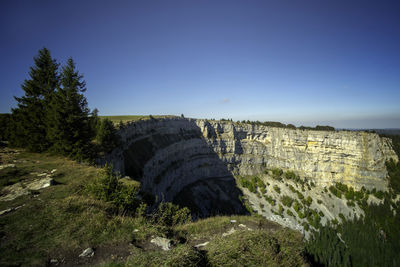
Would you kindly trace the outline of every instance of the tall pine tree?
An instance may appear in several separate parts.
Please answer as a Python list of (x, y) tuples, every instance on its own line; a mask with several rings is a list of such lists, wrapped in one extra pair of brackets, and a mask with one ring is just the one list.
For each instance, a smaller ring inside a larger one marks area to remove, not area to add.
[(69, 58), (66, 65), (62, 69), (60, 82), (60, 86), (51, 101), (50, 106), (50, 111), (48, 114), (48, 122), (51, 126), (48, 128), (47, 137), (53, 145), (51, 149), (56, 152), (64, 155), (79, 159), (87, 158), (89, 155), (91, 144), (91, 139), (94, 138), (90, 123), (89, 110), (86, 98), (82, 93), (86, 91), (85, 82), (82, 75), (75, 69), (75, 64), (72, 58)]
[(10, 137), (11, 144), (16, 146), (25, 147), (32, 151), (38, 152), (46, 150), (50, 145), (49, 141), (46, 134), (48, 125), (46, 121), (49, 103), (53, 96), (56, 88), (59, 82), (59, 77), (57, 73), (59, 64), (51, 57), (50, 52), (47, 48), (40, 49), (38, 54), (34, 59), (34, 66), (31, 67), (29, 73), (30, 79), (24, 81), (21, 87), (24, 91), (25, 95), (21, 97), (15, 97), (18, 103), (18, 107), (12, 110), (13, 122), (12, 128), (14, 128)]

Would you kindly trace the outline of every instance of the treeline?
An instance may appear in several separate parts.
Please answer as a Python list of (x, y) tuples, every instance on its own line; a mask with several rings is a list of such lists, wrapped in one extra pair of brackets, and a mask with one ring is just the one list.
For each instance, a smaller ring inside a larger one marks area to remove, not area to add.
[[(400, 192), (400, 164), (390, 160), (387, 164), (390, 188), (388, 192), (382, 192), (383, 204), (377, 205), (360, 205), (364, 212), (364, 216), (353, 218), (353, 220), (346, 220), (343, 216), (341, 225), (328, 225), (321, 227), (311, 235), (310, 239), (306, 244), (306, 250), (313, 262), (327, 266), (400, 266), (400, 201), (397, 197)], [(389, 136), (392, 138), (395, 151), (399, 154), (400, 150), (400, 141), (399, 136)]]
[[(318, 125), (315, 127), (302, 126), (298, 127), (292, 124), (285, 124), (280, 122), (270, 121), (263, 121), (265, 122), (257, 121), (244, 120), (240, 121), (237, 121), (237, 123), (251, 124), (252, 125), (265, 126), (283, 128), (294, 129), (307, 130), (311, 130), (330, 131), (335, 131), (335, 128), (331, 126), (322, 126)], [(233, 120), (231, 119), (226, 119), (222, 118), (221, 121), (228, 121), (233, 122)]]
[(65, 66), (60, 67), (56, 60), (52, 58), (49, 50), (43, 47), (34, 58), (34, 65), (30, 67), (29, 78), (25, 80), (21, 86), (24, 92), (23, 96), (15, 98), (17, 102), (17, 107), (12, 109), (11, 114), (1, 114), (0, 119), (1, 132), (0, 139), (8, 141), (11, 146), (22, 147), (34, 152), (40, 152), (47, 151), (71, 157), (78, 160), (93, 159), (97, 154), (110, 151), (118, 142), (112, 121), (99, 119), (97, 109), (90, 111), (86, 98), (83, 94), (86, 90), (86, 84), (82, 75), (76, 69), (73, 59), (69, 58)]

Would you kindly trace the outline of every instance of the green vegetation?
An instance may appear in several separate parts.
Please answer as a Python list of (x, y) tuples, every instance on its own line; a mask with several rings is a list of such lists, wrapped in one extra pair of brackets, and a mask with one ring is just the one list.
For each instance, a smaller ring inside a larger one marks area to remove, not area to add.
[[(314, 232), (311, 238), (306, 245), (306, 249), (311, 255), (315, 262), (329, 266), (396, 266), (395, 262), (400, 262), (400, 245), (398, 241), (400, 238), (400, 213), (399, 206), (396, 207), (396, 213), (394, 213), (389, 204), (389, 201), (385, 200), (384, 204), (367, 206), (364, 208), (365, 216), (351, 220), (346, 220), (341, 213), (342, 224), (336, 226), (328, 225), (319, 228), (319, 232)], [(337, 234), (340, 233), (340, 239)]]
[(66, 65), (59, 70), (59, 64), (52, 58), (48, 49), (42, 48), (34, 59), (34, 65), (30, 68), (29, 77), (21, 86), (24, 92), (23, 96), (15, 98), (18, 104), (17, 108), (12, 109), (12, 114), (2, 115), (0, 119), (0, 124), (3, 128), (0, 140), (7, 140), (12, 146), (25, 148), (30, 151), (37, 152), (47, 151), (52, 153), (70, 157), (77, 160), (93, 160), (101, 152), (109, 152), (116, 144), (113, 125), (109, 126), (98, 118), (96, 109), (91, 112), (86, 99), (83, 94), (86, 90), (86, 85), (82, 75), (76, 70), (75, 63), (72, 58), (68, 59)]
[(284, 229), (276, 232), (270, 233), (260, 230), (235, 233), (225, 238), (219, 237), (214, 240), (214, 242), (210, 243), (208, 248), (207, 257), (211, 266), (296, 266), (307, 265), (302, 257), (301, 238), (299, 234)]
[(128, 123), (137, 121), (142, 120), (146, 120), (151, 119), (152, 116), (154, 118), (152, 119), (167, 118), (172, 118), (177, 116), (169, 115), (116, 115), (114, 116), (100, 116), (100, 118), (110, 120), (114, 125), (115, 126), (123, 125), (127, 124)]
[(271, 168), (272, 176), (274, 179), (281, 180), (281, 175), (282, 177), (283, 171), (281, 169), (277, 168), (273, 168), (272, 170)]
[(134, 214), (140, 203), (136, 196), (139, 190), (140, 185), (138, 182), (128, 179), (121, 179), (121, 177), (113, 172), (112, 166), (106, 165), (103, 170), (103, 173), (97, 177), (93, 183), (88, 183), (86, 187), (88, 192), (92, 194), (97, 198), (106, 202), (112, 203), (122, 214)]
[(258, 193), (257, 191), (257, 187), (264, 195), (266, 192), (266, 186), (262, 180), (257, 176), (239, 176), (238, 179), (241, 186), (248, 189), (250, 192), (254, 193)]
[(279, 195), (280, 193), (280, 188), (276, 185), (274, 185), (273, 188)]
[(281, 197), (281, 200), (282, 204), (290, 208), (291, 207), (294, 200), (294, 199), (286, 195), (285, 195)]
[(275, 206), (276, 202), (272, 197), (265, 195), (264, 194), (265, 201), (266, 199), (267, 203), (268, 201), (271, 206)]
[[(254, 125), (259, 125), (272, 127), (285, 128), (294, 129), (307, 130), (311, 130), (330, 131), (335, 131), (335, 128), (330, 126), (322, 126), (318, 125), (315, 127), (308, 127), (304, 126), (296, 127), (295, 125), (291, 124), (287, 124), (287, 125), (280, 122), (268, 121), (263, 121), (265, 122), (256, 121), (244, 120), (240, 122)], [(222, 118), (221, 121), (223, 120)]]
[[(16, 265), (43, 266), (48, 265), (50, 258), (65, 259), (65, 264), (75, 265), (82, 250), (92, 246), (96, 251), (102, 251), (103, 262), (95, 263), (108, 266), (141, 265), (150, 266), (154, 265), (191, 266), (218, 266), (221, 262), (254, 265), (264, 264), (297, 266), (306, 264), (301, 235), (297, 232), (282, 228), (276, 224), (259, 217), (246, 216), (224, 217), (219, 216), (192, 222), (189, 210), (170, 203), (163, 203), (150, 213), (146, 213), (146, 205), (135, 195), (139, 188), (139, 182), (125, 179), (112, 172), (110, 166), (101, 169), (85, 164), (75, 162), (67, 158), (43, 153), (39, 154), (22, 151), (11, 159), (17, 161), (17, 167), (0, 170), (1, 180), (13, 169), (16, 174), (16, 179), (36, 179), (31, 174), (58, 169), (53, 175), (57, 185), (40, 190), (38, 194), (22, 196), (10, 202), (0, 202), (0, 210), (23, 205), (20, 209), (0, 217), (0, 231), (3, 237), (0, 247), (0, 266)], [(171, 239), (175, 245), (169, 252), (147, 247), (152, 236), (159, 236)], [(232, 227), (231, 219), (237, 220), (237, 224), (242, 223), (255, 230), (249, 231), (235, 225), (236, 233), (225, 237), (221, 236)], [(127, 252), (122, 258), (113, 256), (113, 247), (122, 249)], [(194, 245), (206, 241), (211, 242), (202, 251), (194, 249)]]
[(284, 176), (285, 178), (290, 180), (291, 178), (292, 180), (296, 179), (296, 174), (292, 171), (288, 171), (284, 173)]
[(289, 216), (295, 217), (291, 210), (287, 209), (286, 212)]
[(329, 189), (330, 192), (334, 195), (339, 198), (341, 198), (342, 194), (340, 190), (339, 190), (334, 186), (330, 186)]

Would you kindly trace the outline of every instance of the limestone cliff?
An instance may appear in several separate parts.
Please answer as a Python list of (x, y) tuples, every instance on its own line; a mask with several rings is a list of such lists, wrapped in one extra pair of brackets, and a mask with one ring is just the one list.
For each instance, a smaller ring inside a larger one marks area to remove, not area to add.
[(280, 168), (286, 170), (292, 170), (304, 177), (312, 179), (316, 184), (327, 185), (337, 182), (345, 183), (357, 188), (361, 187), (383, 189), (387, 188), (387, 174), (385, 162), (391, 158), (398, 162), (397, 154), (393, 151), (390, 138), (380, 138), (379, 135), (373, 133), (346, 131), (325, 131), (289, 129), (214, 121), (198, 120), (197, 122), (206, 140), (223, 161), (227, 163), (231, 171), (236, 174), (245, 175), (261, 173), (265, 168)]
[(228, 209), (233, 212), (243, 210), (239, 203), (235, 202), (239, 194), (232, 175), (258, 174), (269, 168), (279, 168), (285, 170), (292, 170), (304, 178), (311, 179), (318, 185), (327, 185), (337, 182), (342, 182), (357, 188), (365, 187), (383, 190), (387, 188), (385, 161), (391, 158), (399, 161), (391, 146), (390, 140), (371, 133), (343, 131), (320, 131), (279, 128), (229, 122), (173, 118), (134, 122), (118, 132), (123, 144), (105, 157), (105, 161), (111, 162), (117, 171), (141, 181), (143, 190), (158, 196), (158, 200), (174, 201), (175, 200), (188, 201), (187, 194), (195, 196), (194, 204), (199, 206), (197, 212), (208, 216), (208, 209), (215, 206), (215, 213)]

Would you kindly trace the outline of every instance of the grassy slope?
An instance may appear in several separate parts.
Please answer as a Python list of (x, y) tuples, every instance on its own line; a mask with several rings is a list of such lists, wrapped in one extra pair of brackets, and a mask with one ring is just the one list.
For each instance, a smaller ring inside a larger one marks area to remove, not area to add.
[[(106, 118), (110, 120), (115, 124), (119, 123), (121, 121), (125, 123), (127, 122), (141, 120), (145, 120), (150, 118), (150, 115), (116, 115), (112, 116), (100, 116), (100, 118)], [(171, 117), (175, 117), (172, 115), (153, 115), (154, 118), (160, 118)]]
[[(86, 193), (85, 185), (92, 182), (99, 174), (101, 170), (92, 166), (77, 163), (65, 158), (46, 154), (35, 154), (21, 151), (20, 154), (2, 154), (2, 164), (15, 162), (14, 173), (7, 169), (0, 170), (0, 180), (10, 175), (15, 176), (7, 182), (12, 183), (22, 179), (33, 179), (37, 173), (57, 169), (54, 176), (57, 185), (41, 190), (39, 195), (30, 194), (8, 202), (0, 202), (0, 210), (25, 205), (16, 211), (0, 216), (0, 266), (19, 265), (45, 265), (53, 258), (70, 265), (83, 264), (92, 265), (102, 263), (106, 265), (113, 263), (136, 265), (158, 266), (162, 264), (179, 266), (188, 265), (221, 265), (237, 262), (237, 266), (246, 263), (250, 265), (261, 264), (284, 265), (288, 264), (292, 266), (306, 264), (302, 256), (303, 246), (300, 234), (280, 227), (261, 218), (245, 216), (237, 217), (215, 217), (167, 229), (153, 224), (148, 219), (122, 216), (111, 213), (112, 205), (96, 199)], [(178, 243), (178, 239), (187, 240), (170, 251), (162, 251), (148, 245), (152, 235), (167, 236)], [(237, 220), (236, 226), (241, 222), (254, 229), (254, 231), (239, 231), (223, 239), (221, 234), (228, 231), (232, 226), (231, 219)], [(88, 246), (96, 248), (96, 256), (88, 260), (83, 260), (76, 257)], [(205, 251), (197, 251), (193, 246), (205, 241), (211, 241)], [(144, 250), (131, 245), (132, 241), (143, 245)]]

